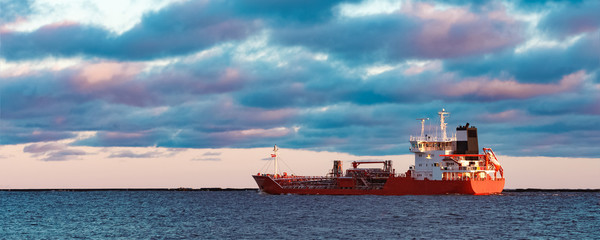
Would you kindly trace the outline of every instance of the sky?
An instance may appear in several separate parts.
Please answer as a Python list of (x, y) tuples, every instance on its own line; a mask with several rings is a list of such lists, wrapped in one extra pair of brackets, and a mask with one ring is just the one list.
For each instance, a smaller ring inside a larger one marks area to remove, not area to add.
[(442, 107), (452, 114), (447, 118), (449, 133), (468, 122), (478, 128), (480, 147), (492, 147), (504, 165), (508, 188), (600, 188), (600, 81), (600, 1), (549, 1), (362, 0), (336, 1), (304, 0), (277, 1), (269, 0), (125, 0), (114, 1), (0, 0), (0, 188), (173, 187), (257, 187), (249, 175), (261, 171), (275, 143), (296, 174), (324, 175), (335, 158), (348, 162), (359, 159), (394, 159), (396, 169), (402, 173), (412, 161), (407, 138), (420, 132), (419, 118), (428, 117), (427, 130), (435, 133)]

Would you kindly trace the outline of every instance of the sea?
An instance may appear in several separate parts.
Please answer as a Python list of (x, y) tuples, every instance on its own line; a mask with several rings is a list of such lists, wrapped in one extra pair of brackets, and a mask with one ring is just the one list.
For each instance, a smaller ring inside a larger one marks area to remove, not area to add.
[(425, 196), (336, 196), (314, 195), (266, 195), (254, 190), (236, 191), (119, 191), (0, 191), (0, 239), (600, 239), (600, 192), (537, 191), (531, 192), (505, 192), (499, 195), (481, 196), (457, 195)]

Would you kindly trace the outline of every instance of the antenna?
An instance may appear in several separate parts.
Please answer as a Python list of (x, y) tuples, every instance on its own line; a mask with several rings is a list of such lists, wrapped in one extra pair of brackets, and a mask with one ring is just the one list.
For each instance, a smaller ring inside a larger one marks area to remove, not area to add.
[(442, 136), (442, 141), (446, 141), (447, 136), (446, 131), (446, 127), (447, 123), (445, 123), (445, 115), (449, 115), (450, 113), (445, 111), (444, 107), (441, 112), (438, 112), (438, 114), (440, 117), (440, 125)]
[(421, 138), (424, 138), (424, 122), (427, 120), (429, 120), (429, 118), (418, 118), (415, 120), (420, 120), (421, 122)]

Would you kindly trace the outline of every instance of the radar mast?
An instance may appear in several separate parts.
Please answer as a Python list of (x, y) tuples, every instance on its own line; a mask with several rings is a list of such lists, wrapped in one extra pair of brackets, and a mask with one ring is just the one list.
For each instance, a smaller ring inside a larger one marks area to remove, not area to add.
[(445, 123), (445, 115), (449, 115), (450, 113), (445, 111), (444, 107), (441, 112), (438, 112), (438, 114), (440, 117), (440, 127), (442, 135), (442, 141), (446, 141), (447, 137), (446, 131), (446, 127), (447, 123)]
[(420, 120), (421, 122), (421, 138), (424, 139), (424, 122), (427, 120), (429, 120), (429, 118), (418, 118), (415, 120)]

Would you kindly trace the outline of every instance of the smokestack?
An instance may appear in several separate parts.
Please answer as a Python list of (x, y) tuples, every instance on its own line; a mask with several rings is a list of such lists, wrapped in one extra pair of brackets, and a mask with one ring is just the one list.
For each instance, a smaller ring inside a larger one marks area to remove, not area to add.
[(472, 126), (468, 128), (467, 129), (467, 137), (468, 147), (466, 153), (467, 154), (479, 154), (478, 139), (477, 132), (477, 128), (473, 126)]
[(342, 161), (340, 160), (334, 160), (333, 164), (332, 175), (336, 177), (341, 177), (339, 176), (343, 175), (342, 166)]
[(457, 137), (455, 154), (479, 154), (478, 141), (477, 132), (477, 128), (470, 126), (468, 122), (465, 126), (460, 126), (456, 128), (456, 137)]

